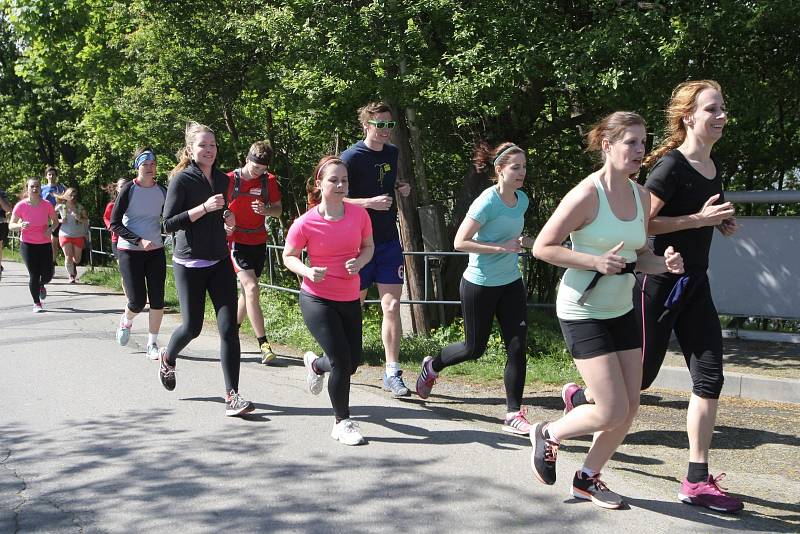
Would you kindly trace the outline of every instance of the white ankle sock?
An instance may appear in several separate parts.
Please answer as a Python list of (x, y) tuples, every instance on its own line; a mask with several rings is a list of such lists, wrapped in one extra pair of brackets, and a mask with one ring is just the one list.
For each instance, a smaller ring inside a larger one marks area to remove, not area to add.
[(399, 373), (400, 369), (400, 362), (387, 362), (385, 368), (385, 372), (387, 376), (395, 376)]
[(582, 466), (580, 471), (585, 475), (585, 478), (589, 478), (594, 476), (598, 474), (598, 472), (588, 468), (584, 466)]
[(158, 333), (152, 334), (154, 333), (148, 333), (148, 339), (147, 344), (150, 345), (157, 345), (157, 343)]

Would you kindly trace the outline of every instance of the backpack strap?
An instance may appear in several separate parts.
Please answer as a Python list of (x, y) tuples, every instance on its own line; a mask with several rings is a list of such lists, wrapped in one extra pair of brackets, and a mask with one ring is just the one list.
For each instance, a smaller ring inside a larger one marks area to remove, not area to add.
[(265, 206), (269, 206), (268, 182), (268, 173), (264, 172), (261, 177), (261, 192), (262, 200)]
[(233, 202), (239, 195), (240, 188), (241, 182), (241, 174), (240, 169), (234, 169), (234, 184), (232, 196), (228, 203)]

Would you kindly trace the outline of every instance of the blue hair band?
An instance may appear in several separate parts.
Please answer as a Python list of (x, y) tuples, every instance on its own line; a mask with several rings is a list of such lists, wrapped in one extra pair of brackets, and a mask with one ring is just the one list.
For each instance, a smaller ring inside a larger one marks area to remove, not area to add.
[(156, 161), (156, 156), (151, 150), (145, 151), (137, 157), (134, 163), (134, 169), (138, 170), (139, 167), (146, 161), (151, 161), (149, 160)]

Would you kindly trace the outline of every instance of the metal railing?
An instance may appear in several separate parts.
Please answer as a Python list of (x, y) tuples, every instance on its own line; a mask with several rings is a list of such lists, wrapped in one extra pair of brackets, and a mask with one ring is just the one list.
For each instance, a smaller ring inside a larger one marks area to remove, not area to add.
[[(469, 253), (462, 252), (426, 251), (428, 252), (404, 251), (403, 256), (423, 256), (425, 278), (424, 280), (423, 299), (401, 299), (399, 304), (408, 305), (461, 305), (461, 300), (444, 300), (433, 298), (431, 278), (428, 273), (432, 272), (431, 263), (435, 259), (453, 256), (466, 257)], [(259, 281), (259, 286), (263, 289), (270, 289), (298, 295), (301, 291), (280, 284), (277, 279), (277, 269), (281, 262), (280, 257), (284, 248), (283, 245), (267, 244), (267, 282)], [(109, 251), (104, 249), (104, 244), (106, 240), (105, 234), (110, 234), (109, 230), (103, 227), (90, 227), (90, 237), (92, 231), (96, 231), (98, 235), (97, 241), (90, 239), (90, 244), (97, 242), (100, 248), (96, 249), (92, 246), (90, 252), (90, 265), (95, 266), (94, 258), (95, 254), (108, 257), (114, 255)], [(535, 259), (528, 253), (521, 253), (520, 258), (523, 263), (523, 277), (527, 276), (531, 263)], [(554, 308), (555, 304), (529, 302), (527, 307), (542, 308)], [(365, 304), (380, 304), (380, 300), (374, 299), (365, 300)], [(170, 237), (166, 234), (161, 234), (168, 247)], [(305, 257), (305, 250), (302, 255)], [(168, 262), (168, 267), (172, 266)]]

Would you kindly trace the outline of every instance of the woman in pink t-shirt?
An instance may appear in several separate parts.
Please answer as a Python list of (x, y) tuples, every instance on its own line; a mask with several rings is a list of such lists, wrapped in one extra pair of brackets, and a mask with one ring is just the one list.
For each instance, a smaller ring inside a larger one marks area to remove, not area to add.
[(58, 222), (54, 208), (49, 202), (42, 200), (40, 195), (41, 187), (40, 181), (36, 178), (32, 178), (27, 181), (26, 190), (23, 199), (14, 206), (9, 224), (11, 230), (19, 229), (21, 233), (21, 241), (20, 252), (29, 274), (29, 288), (34, 302), (33, 313), (44, 312), (42, 301), (47, 297), (45, 285), (51, 281), (54, 271), (50, 234), (50, 228), (56, 226)]
[[(312, 394), (319, 394), (323, 386), (324, 373), (329, 373), (328, 389), (335, 416), (331, 437), (346, 445), (357, 445), (365, 442), (355, 422), (350, 419), (349, 406), (350, 378), (360, 363), (362, 351), (362, 317), (359, 296), (359, 270), (371, 260), (374, 250), (371, 222), (365, 208), (342, 202), (348, 192), (348, 169), (340, 158), (325, 155), (318, 163), (308, 187), (309, 210), (294, 221), (287, 235), (283, 256), (286, 268), (303, 277), (299, 302), (304, 321), (325, 354), (320, 358), (310, 351), (304, 355), (308, 385)], [(308, 253), (309, 266), (302, 262), (301, 254), (304, 247)]]

